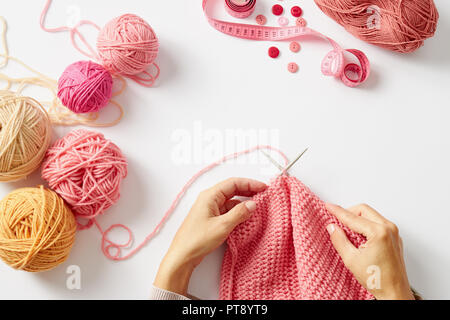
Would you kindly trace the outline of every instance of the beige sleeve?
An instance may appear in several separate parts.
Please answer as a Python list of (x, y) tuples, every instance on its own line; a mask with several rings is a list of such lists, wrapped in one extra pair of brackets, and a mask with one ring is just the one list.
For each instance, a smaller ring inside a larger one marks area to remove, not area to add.
[(150, 300), (191, 300), (191, 299), (185, 296), (175, 293), (152, 286), (150, 294)]

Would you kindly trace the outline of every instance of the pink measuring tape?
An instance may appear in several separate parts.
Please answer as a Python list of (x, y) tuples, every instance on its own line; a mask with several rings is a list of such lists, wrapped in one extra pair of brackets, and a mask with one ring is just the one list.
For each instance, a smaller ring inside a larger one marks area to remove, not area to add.
[[(321, 66), (322, 73), (327, 76), (333, 76), (340, 79), (346, 85), (350, 87), (355, 87), (364, 82), (368, 77), (370, 73), (370, 64), (368, 59), (362, 51), (355, 49), (343, 49), (332, 39), (310, 28), (302, 26), (270, 27), (255, 25), (228, 22), (215, 19), (209, 14), (207, 6), (209, 0), (203, 0), (202, 6), (205, 15), (212, 27), (221, 32), (234, 37), (250, 40), (269, 41), (291, 41), (302, 37), (311, 36), (323, 39), (329, 42), (334, 49), (328, 53), (323, 60)], [(344, 54), (346, 52), (353, 54), (358, 60), (360, 65), (353, 63), (347, 63)], [(352, 72), (357, 77), (349, 77)], [(232, 0), (226, 0), (227, 3)]]
[(239, 18), (246, 18), (248, 17), (254, 12), (255, 8), (256, 0), (225, 0), (225, 7), (228, 13), (234, 17)]

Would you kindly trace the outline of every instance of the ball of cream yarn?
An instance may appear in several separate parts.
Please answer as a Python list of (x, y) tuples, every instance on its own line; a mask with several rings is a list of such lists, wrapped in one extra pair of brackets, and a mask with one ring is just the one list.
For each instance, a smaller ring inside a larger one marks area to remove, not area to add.
[(57, 194), (40, 186), (39, 188), (26, 188), (13, 191), (0, 202), (0, 258), (7, 264), (13, 268), (30, 272), (38, 272), (50, 270), (66, 260), (74, 243), (76, 230), (76, 221), (71, 211)]
[(36, 170), (40, 165), (50, 144), (51, 136), (51, 122), (44, 108), (34, 99), (27, 97), (19, 96), (9, 91), (0, 91), (0, 182), (8, 182), (23, 179)]

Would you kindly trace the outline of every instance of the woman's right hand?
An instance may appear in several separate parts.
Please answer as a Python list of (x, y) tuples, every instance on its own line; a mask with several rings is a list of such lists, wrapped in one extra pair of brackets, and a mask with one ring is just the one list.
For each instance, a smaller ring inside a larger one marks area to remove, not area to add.
[(410, 288), (403, 256), (403, 245), (397, 227), (372, 208), (366, 205), (358, 205), (347, 210), (335, 205), (327, 204), (328, 211), (336, 216), (339, 221), (352, 230), (363, 235), (368, 239), (366, 243), (357, 248), (349, 241), (344, 231), (336, 225), (332, 224), (327, 227), (332, 242), (347, 268), (352, 272), (361, 285), (365, 287), (378, 300), (390, 299), (413, 300), (414, 296)]

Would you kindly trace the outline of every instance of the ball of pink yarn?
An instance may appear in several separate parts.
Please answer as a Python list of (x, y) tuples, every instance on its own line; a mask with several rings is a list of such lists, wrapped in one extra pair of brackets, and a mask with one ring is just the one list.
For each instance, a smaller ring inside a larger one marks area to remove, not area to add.
[(79, 223), (81, 229), (91, 227), (95, 217), (101, 214), (120, 199), (120, 188), (122, 181), (127, 175), (127, 160), (118, 147), (99, 133), (80, 129), (71, 132), (63, 138), (55, 142), (48, 150), (42, 168), (42, 178), (46, 180), (51, 188), (57, 193), (68, 203), (76, 217), (89, 220), (87, 223)]
[(64, 106), (76, 113), (82, 113), (97, 112), (108, 104), (112, 96), (112, 92), (113, 80), (111, 74), (102, 66), (96, 63), (89, 61), (79, 61), (68, 66), (60, 77), (58, 84), (58, 96)]
[(144, 71), (153, 63), (157, 56), (159, 45), (156, 34), (147, 22), (138, 16), (131, 14), (125, 14), (108, 22), (100, 32), (97, 41), (97, 48), (99, 57), (101, 62), (105, 68), (114, 74), (135, 75)]
[(369, 43), (394, 51), (404, 53), (412, 52), (422, 46), (425, 40), (433, 36), (436, 30), (439, 16), (433, 0), (314, 0), (322, 11), (334, 20), (343, 26), (353, 35)]

